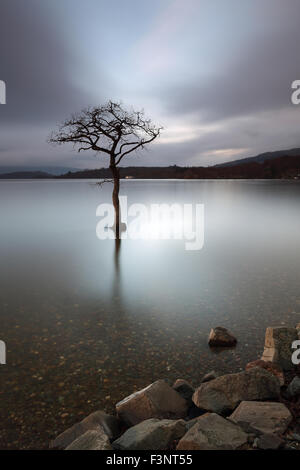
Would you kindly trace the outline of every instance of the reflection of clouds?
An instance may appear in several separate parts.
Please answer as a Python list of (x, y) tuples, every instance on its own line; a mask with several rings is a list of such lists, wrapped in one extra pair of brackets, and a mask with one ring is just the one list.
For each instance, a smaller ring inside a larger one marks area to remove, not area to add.
[(120, 261), (121, 247), (121, 240), (117, 238), (116, 238), (114, 242), (114, 257), (113, 255), (114, 261), (114, 268), (112, 274), (112, 303), (122, 309), (122, 301), (121, 278)]
[[(88, 182), (46, 182), (1, 183), (0, 188), (2, 209), (1, 220), (1, 285), (8, 286), (15, 290), (16, 285), (21, 286), (26, 296), (32, 289), (42, 296), (51, 290), (54, 296), (64, 295), (72, 303), (81, 303), (80, 298), (99, 306), (107, 306), (109, 315), (120, 311), (123, 315), (137, 311), (139, 315), (148, 315), (147, 305), (157, 309), (161, 318), (168, 318), (178, 309), (198, 304), (201, 299), (218, 309), (218, 302), (221, 298), (220, 289), (230, 293), (242, 281), (248, 283), (243, 266), (251, 266), (253, 279), (257, 279), (269, 262), (279, 266), (283, 263), (287, 270), (290, 286), (299, 276), (299, 183), (291, 181), (216, 181), (151, 181), (132, 181), (124, 182), (129, 203), (138, 200), (147, 205), (154, 200), (158, 203), (205, 203), (205, 245), (203, 250), (190, 252), (186, 251), (182, 240), (123, 240), (119, 249), (114, 240), (98, 240), (95, 231), (96, 224), (95, 209), (101, 200), (110, 200), (110, 186), (104, 186), (100, 193), (92, 188)], [(211, 287), (211, 298), (206, 290)], [(197, 315), (203, 313), (196, 307)], [(181, 301), (187, 305), (178, 307)]]

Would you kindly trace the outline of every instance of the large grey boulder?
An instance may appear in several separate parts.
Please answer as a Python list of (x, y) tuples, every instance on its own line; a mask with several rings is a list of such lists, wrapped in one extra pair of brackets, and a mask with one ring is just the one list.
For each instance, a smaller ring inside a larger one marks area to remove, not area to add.
[(246, 433), (237, 425), (229, 421), (214, 413), (206, 413), (206, 414), (198, 418), (195, 425), (182, 437), (177, 446), (177, 450), (233, 450), (239, 448), (247, 443), (248, 437)]
[(111, 440), (115, 439), (120, 435), (120, 430), (119, 421), (113, 416), (109, 415), (102, 411), (96, 411), (88, 416), (80, 422), (75, 424), (62, 433), (54, 440), (50, 444), (50, 448), (64, 449), (76, 439), (87, 431), (92, 430), (98, 430), (103, 429), (104, 431)]
[(104, 431), (100, 429), (101, 430), (90, 430), (86, 432), (82, 435), (78, 437), (75, 441), (68, 446), (65, 450), (112, 450), (108, 437)]
[(229, 419), (242, 427), (246, 432), (253, 432), (258, 435), (263, 434), (280, 434), (284, 433), (292, 420), (292, 416), (285, 404), (274, 402), (243, 401), (231, 415)]
[(225, 375), (203, 384), (196, 390), (193, 396), (193, 402), (198, 408), (214, 412), (220, 414), (225, 414), (235, 409), (238, 404), (242, 401), (275, 399), (279, 397), (280, 389), (279, 380), (271, 373), (261, 368), (252, 368), (252, 369), (238, 373)]
[(166, 419), (177, 419), (185, 417), (187, 413), (188, 405), (187, 401), (181, 397), (178, 393), (163, 380), (158, 380), (147, 387), (127, 397), (118, 403), (116, 405), (117, 414), (127, 425), (132, 426), (151, 418)]
[(261, 360), (271, 362), (279, 365), (284, 370), (291, 370), (294, 366), (292, 362), (292, 355), (294, 351), (292, 348), (292, 343), (298, 339), (297, 328), (279, 327), (268, 327), (266, 330), (264, 350)]
[(129, 428), (120, 438), (113, 443), (113, 448), (121, 450), (163, 450), (167, 449), (173, 441), (181, 438), (185, 434), (186, 430), (185, 422), (182, 420), (160, 420), (152, 418), (142, 422), (133, 427)]
[(214, 347), (232, 347), (236, 345), (237, 341), (237, 340), (233, 334), (225, 328), (223, 327), (215, 327), (217, 328), (212, 328), (209, 335), (208, 342), (209, 346)]

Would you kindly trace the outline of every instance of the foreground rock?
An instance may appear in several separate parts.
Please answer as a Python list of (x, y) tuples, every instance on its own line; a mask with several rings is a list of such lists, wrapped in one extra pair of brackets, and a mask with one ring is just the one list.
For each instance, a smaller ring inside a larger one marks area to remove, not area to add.
[[(167, 450), (174, 449), (178, 440), (177, 450), (188, 450), (247, 449), (254, 447), (258, 449), (300, 449), (299, 418), (300, 379), (291, 361), (294, 350), (291, 345), (300, 335), (300, 324), (295, 328), (278, 327), (267, 329), (264, 360), (258, 360), (248, 363), (244, 372), (222, 375), (212, 371), (204, 376), (199, 387), (193, 392), (193, 387), (183, 379), (177, 379), (172, 388), (164, 380), (159, 380), (119, 402), (116, 407), (120, 419), (99, 411), (93, 413), (61, 434), (51, 443), (49, 447), (70, 450), (111, 450), (115, 449), (134, 450)], [(121, 423), (124, 431), (124, 422), (131, 427), (120, 437)], [(281, 395), (287, 405), (277, 402)], [(226, 419), (216, 414), (231, 415)], [(282, 388), (280, 393), (280, 385), (287, 385)]]
[(221, 417), (216, 414), (206, 413), (206, 414), (198, 418), (196, 424), (182, 437), (177, 446), (177, 450), (233, 450), (239, 448), (247, 443), (247, 435), (240, 427)]
[(185, 422), (182, 420), (168, 420), (148, 419), (129, 429), (117, 440), (113, 444), (113, 448), (121, 450), (163, 450), (168, 448), (173, 441), (181, 438), (185, 434), (186, 430)]
[(167, 419), (178, 419), (186, 416), (188, 408), (188, 403), (172, 388), (163, 380), (158, 380), (147, 387), (133, 394), (116, 404), (117, 415), (127, 424), (130, 426), (135, 425), (150, 418)]
[(188, 382), (182, 379), (177, 379), (173, 385), (173, 389), (183, 398), (189, 402), (191, 405), (192, 401), (192, 397), (195, 390), (194, 389)]
[(255, 447), (262, 450), (276, 450), (283, 446), (284, 445), (284, 441), (275, 434), (264, 434), (255, 440)]
[(286, 406), (282, 403), (270, 402), (243, 401), (231, 415), (229, 419), (242, 427), (247, 432), (253, 432), (258, 435), (263, 434), (281, 434), (285, 432), (292, 420), (292, 415)]
[(290, 397), (296, 397), (300, 395), (300, 377), (296, 376), (295, 376), (289, 385), (287, 389), (287, 392)]
[(255, 361), (249, 362), (246, 366), (246, 370), (248, 370), (254, 367), (260, 367), (270, 372), (278, 378), (281, 387), (282, 386), (283, 386), (285, 381), (283, 371), (281, 367), (279, 365), (261, 360), (257, 360)]
[(70, 428), (65, 431), (61, 434), (54, 440), (50, 444), (50, 448), (64, 449), (76, 439), (87, 431), (91, 430), (95, 430), (97, 431), (103, 429), (107, 436), (111, 439), (115, 439), (119, 436), (120, 432), (120, 428), (118, 420), (114, 416), (109, 415), (102, 411), (96, 411), (88, 416), (80, 422), (75, 424)]
[(108, 437), (103, 430), (89, 430), (79, 437), (71, 444), (65, 449), (67, 450), (112, 450)]
[(282, 369), (287, 371), (293, 369), (294, 366), (291, 359), (293, 352), (292, 345), (293, 341), (298, 339), (297, 328), (277, 327), (268, 327), (266, 330), (264, 351), (261, 359), (264, 361), (271, 362), (279, 365)]
[(213, 380), (218, 377), (222, 375), (222, 374), (213, 370), (204, 375), (202, 379), (201, 378), (201, 383), (209, 382), (209, 381)]
[(237, 344), (237, 340), (232, 333), (227, 330), (226, 328), (222, 327), (218, 327), (211, 329), (209, 336), (208, 342), (209, 346), (214, 347), (232, 347), (236, 345)]
[(220, 414), (225, 414), (234, 410), (241, 401), (262, 400), (275, 399), (279, 397), (280, 391), (280, 387), (278, 379), (271, 373), (261, 368), (256, 367), (246, 371), (234, 374), (230, 374), (219, 377), (209, 382), (201, 384), (194, 394), (193, 399), (194, 404), (199, 408), (214, 412)]

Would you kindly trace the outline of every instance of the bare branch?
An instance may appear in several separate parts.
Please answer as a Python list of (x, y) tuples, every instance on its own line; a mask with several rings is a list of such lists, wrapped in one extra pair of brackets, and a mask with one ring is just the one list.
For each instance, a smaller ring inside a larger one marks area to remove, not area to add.
[(85, 109), (77, 115), (73, 115), (60, 126), (58, 130), (51, 135), (49, 141), (56, 144), (71, 143), (78, 148), (78, 153), (86, 150), (90, 150), (110, 155), (110, 167), (117, 166), (126, 155), (143, 148), (159, 136), (162, 128), (154, 126), (150, 120), (144, 118), (144, 111), (129, 111), (123, 108), (121, 103), (110, 101), (104, 105)]
[(147, 140), (142, 140), (130, 149), (121, 154), (119, 158), (117, 159), (116, 164), (117, 165), (120, 163), (124, 156), (128, 155), (128, 154), (137, 150), (140, 148), (142, 148), (143, 149), (145, 145), (152, 142), (159, 134), (160, 133), (153, 135), (152, 138), (151, 138)]
[(103, 184), (108, 183), (112, 183), (115, 181), (112, 179), (103, 179), (105, 180), (96, 183), (92, 183), (94, 184), (101, 187)]

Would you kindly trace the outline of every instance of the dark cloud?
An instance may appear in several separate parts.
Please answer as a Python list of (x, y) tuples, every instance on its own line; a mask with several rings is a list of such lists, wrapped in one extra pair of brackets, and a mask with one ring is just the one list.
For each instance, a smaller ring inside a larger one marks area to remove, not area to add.
[(291, 106), (291, 82), (299, 78), (300, 10), (299, 0), (223, 0), (173, 0), (146, 2), (115, 0), (111, 2), (99, 0), (0, 0), (0, 78), (7, 83), (7, 105), (0, 105), (0, 164), (61, 165), (92, 167), (105, 165), (105, 158), (97, 158), (89, 153), (77, 155), (70, 147), (50, 148), (46, 142), (47, 136), (60, 120), (88, 105), (97, 104), (108, 98), (121, 99), (126, 103), (145, 108), (147, 113), (165, 127), (166, 138), (142, 155), (130, 158), (124, 164), (212, 164), (265, 151), (300, 146), (300, 107)]
[(66, 40), (59, 29), (55, 29), (45, 2), (40, 0), (1, 0), (0, 7), (0, 67), (1, 79), (5, 81), (7, 86), (7, 105), (0, 107), (0, 116), (2, 127), (5, 122), (16, 124), (21, 123), (25, 124), (34, 123), (38, 125), (43, 121), (50, 122), (54, 119), (61, 119), (67, 112), (74, 111), (90, 98), (74, 85), (71, 77), (75, 67), (75, 57), (72, 53)]
[[(248, 115), (262, 111), (277, 110), (284, 108), (290, 104), (291, 90), (291, 82), (299, 76), (300, 12), (300, 4), (293, 1), (288, 4), (276, 1), (272, 4), (278, 15), (283, 12), (280, 30), (274, 24), (274, 30), (267, 27), (265, 32), (255, 32), (255, 25), (253, 25), (253, 34), (248, 43), (240, 47), (239, 53), (232, 57), (228, 49), (228, 59), (225, 65), (219, 66), (216, 62), (216, 72), (204, 79), (200, 78), (177, 83), (172, 84), (157, 90), (161, 98), (166, 105), (170, 113), (198, 113), (202, 120), (207, 122), (239, 116)], [(269, 22), (272, 21), (272, 10), (270, 6)], [(201, 68), (200, 63), (194, 66)]]

